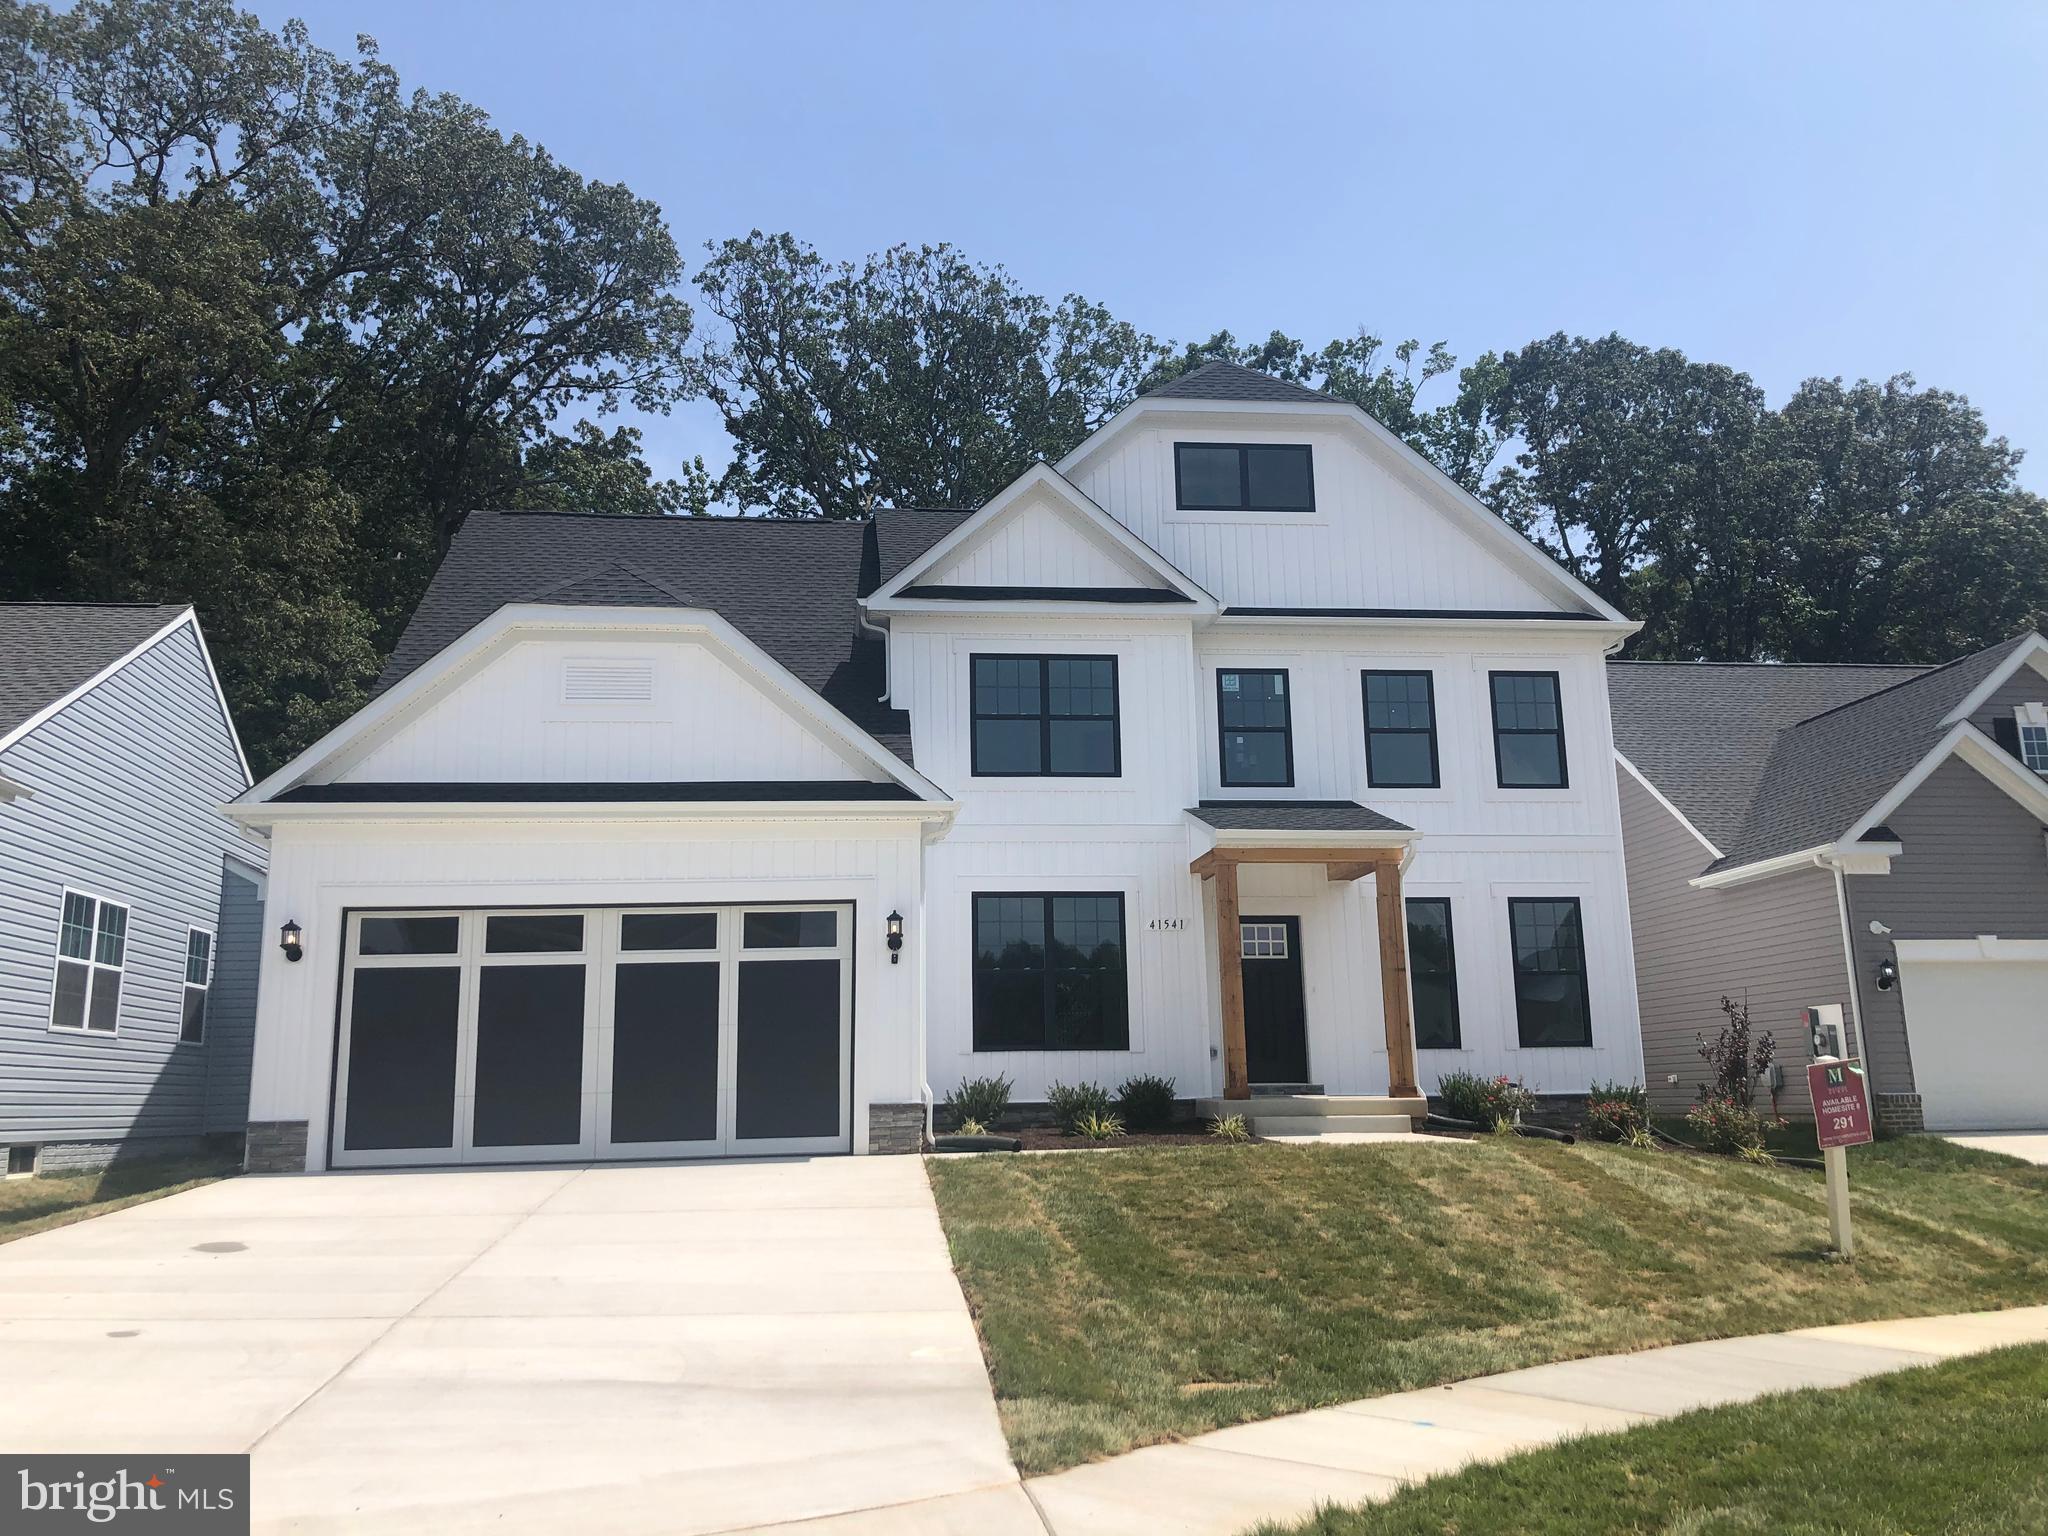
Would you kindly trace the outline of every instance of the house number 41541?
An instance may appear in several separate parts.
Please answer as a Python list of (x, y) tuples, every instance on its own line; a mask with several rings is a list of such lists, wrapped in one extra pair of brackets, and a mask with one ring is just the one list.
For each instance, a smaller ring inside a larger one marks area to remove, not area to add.
[(1155, 918), (1150, 921), (1149, 926), (1152, 931), (1183, 931), (1187, 925), (1187, 919), (1180, 917), (1167, 917), (1165, 918)]

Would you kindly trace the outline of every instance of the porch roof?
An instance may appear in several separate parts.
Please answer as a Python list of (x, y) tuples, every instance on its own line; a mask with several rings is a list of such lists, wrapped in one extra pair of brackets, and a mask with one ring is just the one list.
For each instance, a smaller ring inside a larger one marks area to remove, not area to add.
[(1218, 831), (1337, 832), (1409, 833), (1415, 829), (1351, 800), (1347, 800), (1205, 800), (1185, 813)]

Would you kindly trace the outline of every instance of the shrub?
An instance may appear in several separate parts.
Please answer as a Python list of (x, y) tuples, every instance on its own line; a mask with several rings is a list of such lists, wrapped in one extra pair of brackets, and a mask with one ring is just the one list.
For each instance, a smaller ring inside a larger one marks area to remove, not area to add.
[(1243, 1143), (1251, 1140), (1251, 1133), (1245, 1116), (1241, 1114), (1231, 1114), (1214, 1118), (1209, 1124), (1209, 1134), (1216, 1139), (1228, 1143)]
[(1763, 1147), (1767, 1121), (1745, 1100), (1723, 1095), (1712, 1095), (1699, 1100), (1686, 1114), (1687, 1125), (1708, 1149), (1716, 1152), (1748, 1154)]
[(1125, 1080), (1118, 1089), (1117, 1106), (1122, 1119), (1132, 1130), (1141, 1132), (1164, 1130), (1173, 1123), (1176, 1109), (1176, 1079), (1169, 1077), (1142, 1075)]
[(1708, 1064), (1711, 1081), (1698, 1086), (1700, 1100), (1716, 1098), (1734, 1100), (1746, 1106), (1752, 1103), (1756, 1079), (1767, 1071), (1774, 1056), (1774, 1037), (1768, 1032), (1755, 1034), (1746, 1001), (1739, 1003), (1724, 994), (1719, 1005), (1728, 1022), (1711, 1042), (1702, 1032), (1696, 1036), (1699, 1054)]
[(1088, 1113), (1080, 1117), (1075, 1124), (1073, 1133), (1087, 1140), (1099, 1142), (1112, 1140), (1122, 1136), (1125, 1132), (1124, 1122), (1115, 1113)]
[(1006, 1077), (999, 1076), (966, 1079), (947, 1095), (942, 1105), (964, 1130), (966, 1121), (974, 1121), (985, 1127), (994, 1127), (1009, 1107), (1012, 1084)]
[(1086, 1116), (1107, 1116), (1110, 1111), (1110, 1096), (1106, 1088), (1093, 1082), (1069, 1086), (1055, 1081), (1047, 1089), (1047, 1101), (1056, 1125), (1063, 1134), (1076, 1135), (1079, 1122)]
[(1445, 1073), (1439, 1080), (1438, 1096), (1448, 1117), (1490, 1127), (1498, 1120), (1506, 1119), (1512, 1122), (1534, 1105), (1533, 1093), (1504, 1076), (1486, 1078), (1466, 1072)]
[(1609, 1082), (1592, 1084), (1584, 1125), (1588, 1133), (1596, 1140), (1635, 1144), (1636, 1133), (1646, 1130), (1648, 1122), (1647, 1091), (1639, 1086)]
[(980, 1121), (971, 1117), (963, 1117), (958, 1124), (954, 1133), (965, 1136), (980, 1136), (988, 1134), (987, 1127)]

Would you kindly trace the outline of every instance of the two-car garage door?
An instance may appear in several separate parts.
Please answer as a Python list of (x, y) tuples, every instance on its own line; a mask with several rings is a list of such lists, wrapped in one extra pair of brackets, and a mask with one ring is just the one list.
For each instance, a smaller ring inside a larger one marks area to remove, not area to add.
[(851, 1042), (850, 909), (831, 905), (687, 908), (454, 910), (351, 913), (341, 1003), (332, 1140), (334, 1166), (826, 1152), (849, 1150)]
[(1968, 945), (1899, 943), (1898, 949), (1915, 1086), (1921, 1096), (1924, 1121), (1929, 1130), (2034, 1129), (2048, 1124), (2048, 958), (1951, 957), (1945, 952)]

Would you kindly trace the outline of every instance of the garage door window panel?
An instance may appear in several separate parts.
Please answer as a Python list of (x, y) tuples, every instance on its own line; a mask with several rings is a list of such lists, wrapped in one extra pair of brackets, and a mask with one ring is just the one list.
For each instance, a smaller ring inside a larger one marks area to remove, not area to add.
[(462, 972), (456, 965), (357, 967), (351, 985), (343, 1148), (348, 1151), (436, 1150), (454, 1148), (457, 1065)]

